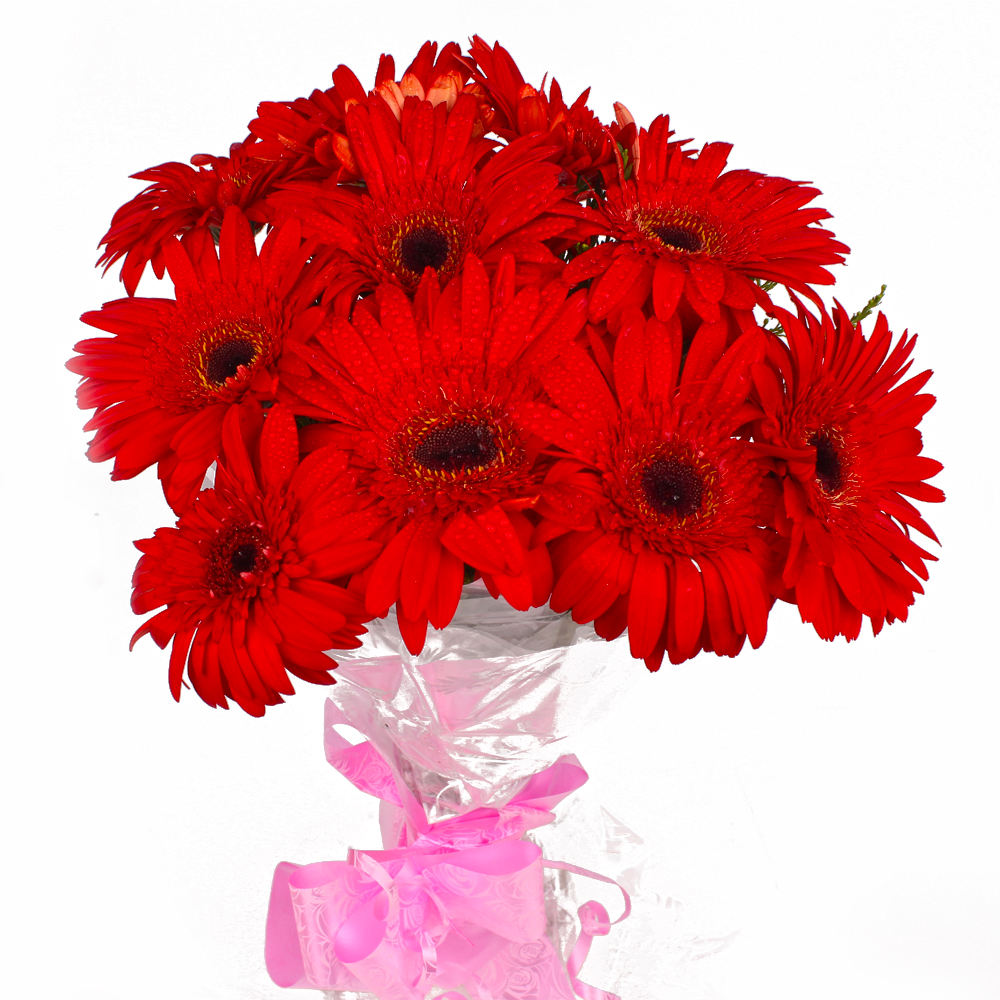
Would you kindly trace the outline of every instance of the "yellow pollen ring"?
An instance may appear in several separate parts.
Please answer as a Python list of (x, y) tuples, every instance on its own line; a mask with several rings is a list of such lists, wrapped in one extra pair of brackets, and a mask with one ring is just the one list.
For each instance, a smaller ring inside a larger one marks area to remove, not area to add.
[(460, 261), (464, 243), (463, 234), (456, 221), (435, 212), (421, 211), (407, 216), (391, 229), (385, 242), (385, 257), (392, 271), (409, 284), (417, 285), (426, 266), (434, 267), (439, 275), (446, 276), (453, 272)]
[(450, 411), (444, 414), (424, 415), (410, 421), (399, 433), (396, 466), (398, 471), (409, 480), (431, 488), (479, 482), (505, 472), (517, 453), (516, 445), (491, 413)]
[[(718, 508), (716, 489), (718, 482), (718, 471), (714, 465), (688, 449), (667, 446), (658, 449), (633, 464), (629, 477), (633, 501), (643, 517), (653, 524), (685, 527), (711, 516)], [(666, 462), (675, 462), (692, 470), (701, 481), (701, 501), (697, 510), (686, 516), (664, 513), (656, 509), (648, 500), (643, 481), (644, 473), (658, 460)]]
[(650, 242), (674, 252), (685, 254), (692, 253), (712, 253), (718, 250), (719, 239), (715, 229), (699, 217), (682, 209), (650, 209), (640, 212), (634, 223)]
[(237, 376), (240, 366), (251, 371), (266, 352), (267, 337), (265, 329), (258, 324), (239, 320), (225, 320), (205, 330), (193, 355), (193, 368), (197, 381), (206, 391), (215, 392)]

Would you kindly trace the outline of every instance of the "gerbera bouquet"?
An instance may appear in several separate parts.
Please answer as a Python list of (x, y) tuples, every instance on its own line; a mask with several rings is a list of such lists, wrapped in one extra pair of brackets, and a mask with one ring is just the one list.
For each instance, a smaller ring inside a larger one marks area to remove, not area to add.
[[(79, 406), (94, 410), (89, 458), (114, 461), (113, 479), (131, 479), (154, 464), (177, 523), (135, 543), (142, 553), (133, 580), (135, 613), (157, 612), (135, 632), (170, 648), (168, 682), (175, 699), (187, 685), (209, 704), (259, 715), (294, 692), (292, 679), (333, 685), (338, 659), (351, 663), (344, 680), (368, 690), (368, 703), (336, 718), (368, 731), (364, 780), (345, 763), (338, 743), (330, 763), (391, 806), (384, 852), (359, 852), (333, 911), (316, 923), (316, 886), (281, 876), (273, 934), (299, 935), (277, 982), (418, 998), (434, 985), (472, 985), (494, 997), (527, 996), (503, 984), (518, 962), (481, 935), (526, 945), (545, 937), (530, 905), (517, 936), (498, 916), (475, 923), (465, 896), (427, 858), (518, 842), (578, 779), (572, 761), (553, 762), (517, 791), (478, 788), (441, 745), (417, 770), (400, 740), (376, 739), (378, 711), (425, 733), (463, 729), (428, 668), (463, 600), (490, 597), (507, 611), (502, 655), (478, 645), (465, 615), (466, 663), (491, 663), (490, 684), (499, 687), (545, 649), (529, 637), (553, 626), (548, 649), (627, 636), (629, 652), (653, 671), (707, 652), (730, 657), (763, 643), (773, 601), (790, 601), (825, 640), (905, 619), (933, 558), (913, 536), (936, 537), (910, 500), (943, 501), (916, 427), (935, 398), (922, 392), (931, 372), (909, 375), (914, 336), (893, 337), (884, 314), (863, 329), (881, 294), (854, 315), (818, 295), (846, 254), (807, 184), (727, 166), (730, 145), (677, 140), (665, 115), (641, 128), (621, 103), (607, 125), (587, 106), (588, 92), (568, 104), (558, 84), (528, 85), (507, 50), (474, 37), (468, 50), (426, 43), (398, 80), (392, 56), (382, 56), (370, 90), (344, 65), (333, 71), (333, 87), (290, 102), (264, 102), (227, 157), (200, 155), (138, 173), (150, 185), (113, 215), (100, 263), (121, 265), (127, 295), (81, 317), (105, 335), (81, 341), (68, 366), (82, 377)], [(604, 917), (588, 909), (577, 946), (540, 996), (591, 996), (576, 977), (592, 934), (607, 932)], [(464, 833), (450, 841), (424, 807), (441, 807), (442, 779), (461, 786), (449, 813)], [(448, 674), (450, 697), (467, 682), (466, 717), (488, 692), (473, 668)], [(384, 682), (391, 654), (424, 696), (399, 715), (401, 673)], [(513, 880), (538, 859), (513, 853), (481, 877)], [(173, 282), (172, 298), (137, 297), (145, 267)]]

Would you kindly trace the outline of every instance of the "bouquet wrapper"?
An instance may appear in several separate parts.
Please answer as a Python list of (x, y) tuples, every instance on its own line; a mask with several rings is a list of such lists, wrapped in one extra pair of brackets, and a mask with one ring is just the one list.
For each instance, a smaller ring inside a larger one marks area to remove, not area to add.
[[(350, 850), (346, 860), (277, 865), (272, 885), (265, 950), (268, 972), (278, 986), (352, 992), (384, 1000), (420, 1000), (429, 994), (481, 1000), (613, 1000), (614, 995), (584, 984), (578, 976), (594, 937), (608, 934), (613, 922), (602, 904), (590, 900), (577, 911), (580, 930), (565, 962), (552, 942), (554, 928), (547, 926), (544, 867), (561, 869), (615, 884), (613, 879), (564, 862), (548, 861), (526, 834), (555, 820), (554, 808), (588, 780), (576, 756), (560, 753), (558, 743), (621, 688), (610, 662), (614, 648), (548, 608), (518, 613), (473, 584), (465, 589), (454, 624), (432, 636), (420, 657), (406, 654), (391, 620), (374, 623), (364, 648), (337, 670), (341, 680), (326, 708), (325, 749), (329, 763), (360, 790), (379, 798), (382, 850)], [(352, 745), (336, 727), (349, 726), (366, 738)], [(622, 921), (631, 910), (628, 893), (620, 886), (625, 903)]]

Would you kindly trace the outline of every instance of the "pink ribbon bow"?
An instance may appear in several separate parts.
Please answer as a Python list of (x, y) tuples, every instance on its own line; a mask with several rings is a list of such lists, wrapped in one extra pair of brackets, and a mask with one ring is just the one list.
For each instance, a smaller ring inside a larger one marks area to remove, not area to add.
[[(526, 831), (553, 821), (552, 807), (589, 779), (576, 757), (569, 755), (528, 779), (511, 800), (498, 808), (481, 808), (432, 824), (401, 777), (369, 741), (352, 746), (332, 726), (351, 723), (333, 703), (327, 701), (327, 760), (358, 788), (381, 799), (384, 850), (351, 850), (347, 860), (322, 862), (301, 866), (282, 861), (275, 869), (268, 912), (265, 953), (268, 971), (275, 984), (284, 987), (371, 992), (381, 1000), (422, 1000), (431, 986), (452, 990), (463, 987), (480, 1000), (574, 1000), (619, 1000), (613, 994), (585, 985), (577, 977), (595, 935), (607, 934), (612, 925), (605, 909), (592, 900), (579, 908), (582, 930), (565, 968), (545, 933), (543, 866), (563, 869), (617, 885), (615, 881), (569, 864), (545, 861), (538, 846), (522, 839)], [(631, 909), (628, 894), (620, 887), (625, 899), (624, 920)]]

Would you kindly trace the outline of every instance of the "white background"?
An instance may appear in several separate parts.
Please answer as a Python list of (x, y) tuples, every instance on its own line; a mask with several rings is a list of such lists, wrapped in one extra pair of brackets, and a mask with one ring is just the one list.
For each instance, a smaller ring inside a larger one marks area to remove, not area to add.
[(919, 331), (918, 365), (933, 368), (939, 403), (925, 421), (926, 453), (943, 461), (948, 504), (926, 511), (944, 546), (910, 621), (854, 643), (822, 644), (785, 605), (775, 609), (766, 646), (730, 662), (708, 657), (650, 676), (639, 666), (622, 667), (627, 690), (579, 751), (593, 777), (587, 793), (644, 836), (691, 926), (709, 932), (742, 929), (722, 973), (707, 966), (703, 977), (727, 1000), (983, 1000), (1000, 997), (1000, 844), (996, 551), (997, 487), (997, 22), (990, 3), (642, 2), (365, 3), (361, 2), (91, 2), (21, 4), (5, 21), (3, 116), (4, 431), (2, 437), (3, 611), (4, 885), (2, 992), (19, 1000), (262, 1000), (282, 995), (262, 971), (262, 921), (273, 863), (341, 858), (346, 845), (377, 846), (374, 804), (329, 771), (319, 746), (323, 690), (308, 687), (262, 720), (208, 709), (189, 693), (175, 706), (166, 689), (166, 657), (146, 639), (129, 655), (131, 542), (169, 520), (152, 473), (118, 485), (84, 459), (83, 415), (74, 406), (75, 377), (60, 367), (85, 330), (76, 316), (122, 294), (115, 276), (101, 280), (92, 265), (112, 211), (140, 188), (128, 173), (199, 152), (225, 153), (263, 99), (289, 99), (329, 85), (332, 67), (345, 61), (369, 84), (381, 51), (395, 52), (400, 69), (425, 38), (500, 37), (532, 81), (553, 70), (570, 97), (592, 83), (592, 105), (605, 115), (622, 99), (641, 123), (668, 111), (680, 135), (735, 143), (731, 163), (817, 183), (837, 234), (854, 249), (836, 292), (854, 310), (885, 281), (891, 326)]

